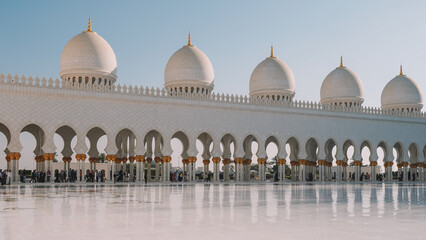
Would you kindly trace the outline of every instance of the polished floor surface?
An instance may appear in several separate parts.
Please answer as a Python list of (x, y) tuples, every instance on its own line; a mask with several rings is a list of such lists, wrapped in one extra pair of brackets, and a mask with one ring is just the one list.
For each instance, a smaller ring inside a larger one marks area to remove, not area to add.
[(62, 240), (75, 239), (204, 239), (348, 239), (426, 239), (426, 184), (395, 184), (291, 184), (275, 185), (271, 184), (223, 185), (204, 184), (186, 185), (157, 185), (153, 186), (135, 185), (23, 185), (0, 188), (0, 240), (29, 239), (34, 240), (58, 239)]

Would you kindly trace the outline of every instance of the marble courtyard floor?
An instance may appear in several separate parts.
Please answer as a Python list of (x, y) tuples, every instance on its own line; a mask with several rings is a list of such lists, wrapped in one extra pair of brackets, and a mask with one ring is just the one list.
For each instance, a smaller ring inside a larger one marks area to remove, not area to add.
[(150, 185), (132, 184), (113, 185), (109, 184), (29, 184), (0, 187), (0, 240), (29, 239), (33, 240), (46, 239), (66, 240), (71, 239), (215, 239), (223, 240), (230, 239), (411, 239), (426, 239), (426, 183), (380, 183), (374, 184), (370, 183), (284, 184), (197, 184), (154, 184)]

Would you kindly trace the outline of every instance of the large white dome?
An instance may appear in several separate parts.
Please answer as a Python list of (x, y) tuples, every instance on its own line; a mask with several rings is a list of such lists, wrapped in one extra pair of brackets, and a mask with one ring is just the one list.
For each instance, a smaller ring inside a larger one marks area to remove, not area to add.
[(341, 65), (327, 75), (322, 84), (320, 92), (321, 103), (326, 104), (335, 104), (339, 105), (342, 104), (352, 106), (360, 106), (364, 100), (364, 94), (363, 85), (361, 81), (357, 75), (351, 70), (346, 67), (341, 63)]
[(164, 78), (165, 82), (164, 87), (169, 90), (180, 89), (184, 90), (185, 88), (189, 89), (193, 88), (195, 92), (197, 88), (201, 91), (201, 89), (206, 90), (209, 92), (214, 88), (214, 72), (213, 67), (208, 57), (200, 50), (189, 43), (184, 46), (173, 54), (170, 58), (166, 66)]
[(282, 61), (278, 58), (273, 56), (272, 49), (271, 52), (271, 56), (267, 58), (257, 65), (252, 74), (250, 78), (250, 85), (249, 85), (251, 97), (268, 97), (280, 99), (282, 97), (286, 98), (287, 96), (290, 101), (295, 93), (295, 83), (294, 76), (290, 68)]
[(423, 106), (423, 99), (421, 90), (417, 83), (412, 79), (405, 75), (403, 75), (401, 70), (401, 74), (395, 77), (387, 84), (383, 90), (381, 97), (381, 101), (382, 109), (405, 110), (410, 112), (415, 111), (420, 111)]
[(60, 77), (66, 80), (73, 77), (85, 79), (93, 79), (91, 78), (106, 80), (114, 82), (117, 78), (117, 66), (116, 57), (112, 48), (104, 39), (95, 32), (92, 32), (89, 25), (89, 29), (79, 34), (70, 40), (63, 49), (60, 61)]

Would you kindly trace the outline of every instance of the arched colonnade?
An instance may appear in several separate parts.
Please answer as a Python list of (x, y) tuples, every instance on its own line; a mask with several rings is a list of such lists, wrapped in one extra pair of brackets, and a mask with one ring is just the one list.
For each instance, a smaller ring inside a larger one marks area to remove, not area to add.
[[(55, 145), (53, 139), (53, 134), (57, 134), (63, 139), (64, 145), (62, 151), (65, 173), (70, 168), (70, 164), (73, 155), (78, 163), (78, 170), (83, 173), (88, 169), (95, 171), (99, 153), (97, 143), (102, 136), (107, 136), (106, 158), (109, 163), (111, 173), (121, 170), (126, 170), (128, 164), (130, 178), (139, 181), (170, 181), (171, 160), (172, 152), (171, 139), (178, 139), (182, 144), (181, 156), (183, 169), (187, 174), (187, 181), (195, 181), (196, 161), (202, 161), (204, 178), (209, 171), (209, 166), (212, 162), (213, 176), (213, 181), (220, 181), (220, 166), (222, 165), (223, 182), (231, 182), (230, 173), (232, 168), (235, 182), (250, 181), (250, 167), (253, 158), (257, 159), (259, 181), (266, 181), (266, 164), (275, 156), (267, 156), (266, 148), (270, 144), (275, 144), (278, 155), (274, 158), (278, 167), (278, 181), (285, 181), (285, 164), (289, 165), (291, 169), (291, 181), (344, 181), (349, 180), (346, 169), (349, 164), (354, 166), (354, 177), (357, 181), (361, 175), (361, 166), (367, 163), (371, 168), (371, 180), (376, 181), (376, 167), (378, 163), (378, 149), (382, 152), (382, 160), (387, 182), (392, 180), (392, 167), (395, 163), (398, 168), (398, 174), (406, 181), (410, 180), (424, 181), (426, 146), (420, 146), (416, 143), (408, 143), (383, 141), (375, 142), (366, 140), (356, 141), (351, 139), (319, 138), (314, 137), (302, 138), (295, 136), (281, 138), (272, 134), (264, 136), (258, 136), (254, 134), (239, 135), (230, 133), (215, 135), (205, 131), (197, 134), (188, 134), (183, 130), (178, 130), (171, 133), (167, 133), (154, 129), (149, 130), (142, 134), (135, 129), (125, 128), (110, 132), (97, 125), (83, 131), (69, 125), (63, 125), (49, 132), (42, 128), (40, 124), (32, 123), (17, 129), (12, 129), (0, 122), (0, 132), (6, 137), (7, 143), (5, 151), (6, 155), (7, 167), (11, 172), (13, 181), (17, 180), (22, 147), (19, 138), (21, 132), (29, 132), (36, 140), (36, 146), (34, 150), (37, 171), (52, 171), (52, 161), (54, 157)], [(362, 149), (368, 149), (368, 159), (363, 159)], [(201, 142), (202, 146), (200, 153), (196, 146), (196, 141)], [(75, 147), (70, 146), (73, 138), (77, 138)], [(336, 173), (333, 177), (331, 167), (336, 165)], [(151, 176), (151, 165), (154, 165), (155, 174)], [(113, 174), (107, 173), (107, 177), (111, 178)], [(197, 159), (197, 155), (201, 155), (201, 159)]]

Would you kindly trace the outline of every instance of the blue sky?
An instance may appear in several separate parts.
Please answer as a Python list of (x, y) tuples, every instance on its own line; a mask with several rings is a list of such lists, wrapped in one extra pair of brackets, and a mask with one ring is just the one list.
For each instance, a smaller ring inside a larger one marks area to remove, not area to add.
[(380, 106), (380, 94), (386, 83), (399, 73), (399, 64), (404, 65), (404, 73), (413, 78), (426, 92), (426, 70), (424, 66), (426, 55), (426, 13), (426, 2), (422, 1), (270, 1), (247, 1), (16, 1), (2, 2), (0, 10), (0, 72), (50, 77), (59, 77), (59, 61), (61, 52), (67, 41), (86, 28), (88, 16), (92, 18), (93, 29), (108, 41), (116, 53), (118, 64), (118, 79), (119, 83), (155, 86), (163, 86), (164, 69), (169, 57), (186, 42), (187, 34), (191, 32), (193, 43), (208, 55), (215, 69), (215, 92), (248, 94), (249, 77), (256, 65), (269, 55), (270, 44), (274, 45), (275, 55), (287, 63), (293, 71), (296, 81), (296, 99), (318, 101), (321, 83), (327, 74), (338, 66), (342, 54), (345, 64), (359, 75), (365, 87), (365, 106)]

